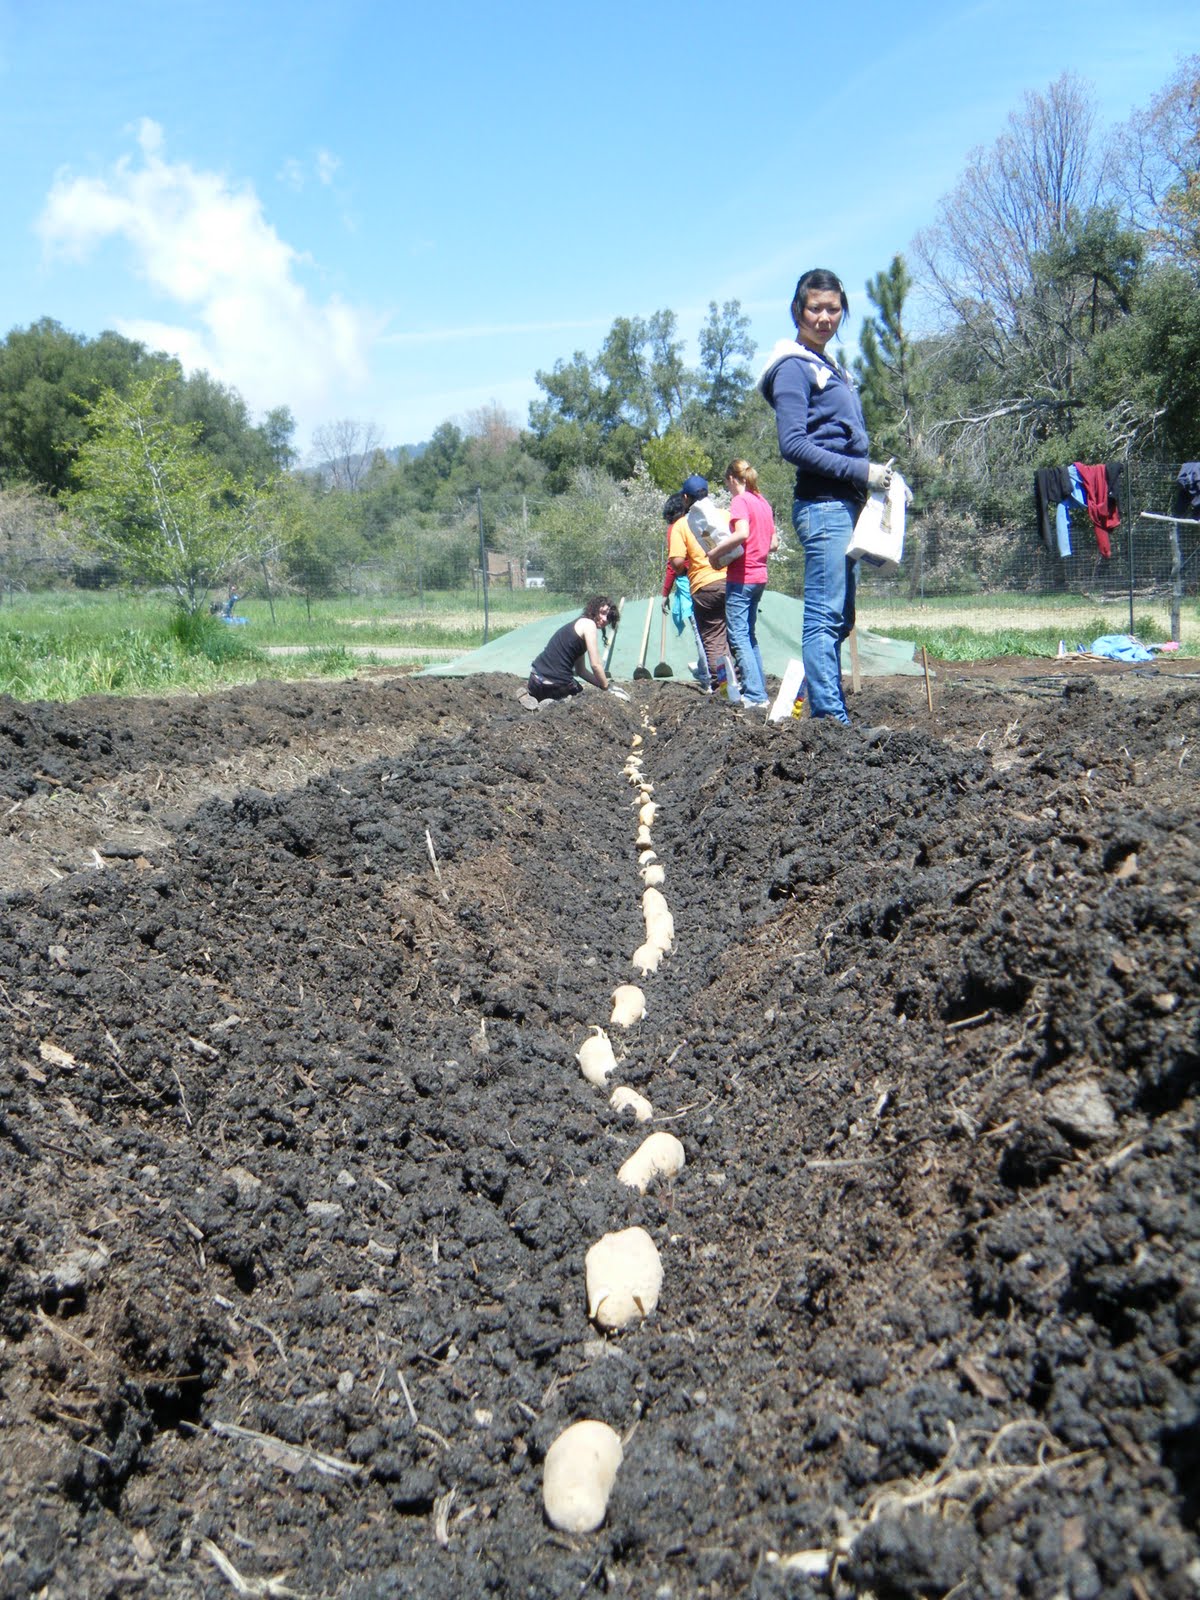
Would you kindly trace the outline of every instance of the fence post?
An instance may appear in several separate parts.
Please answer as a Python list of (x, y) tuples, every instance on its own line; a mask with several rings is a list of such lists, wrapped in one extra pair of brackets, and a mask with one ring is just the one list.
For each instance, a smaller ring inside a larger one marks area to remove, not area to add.
[(1168, 525), (1171, 551), (1170, 634), (1170, 638), (1175, 641), (1181, 641), (1181, 616), (1183, 585), (1182, 574), (1182, 557), (1178, 521), (1172, 521)]
[(263, 574), (271, 617), (272, 625), (275, 626), (276, 622), (273, 599), (273, 595), (266, 561), (265, 557), (260, 559), (261, 570)]
[[(1129, 634), (1134, 635), (1134, 570), (1135, 550), (1134, 525), (1131, 513), (1133, 504), (1132, 483), (1132, 467), (1127, 453), (1125, 457), (1125, 521), (1128, 531), (1128, 578)], [(1118, 513), (1121, 509), (1121, 496), (1119, 491), (1117, 497)]]
[(489, 643), (489, 581), (487, 555), (485, 541), (482, 496), (481, 486), (477, 486), (476, 493), (480, 548), (480, 555), (484, 611), (483, 645)]

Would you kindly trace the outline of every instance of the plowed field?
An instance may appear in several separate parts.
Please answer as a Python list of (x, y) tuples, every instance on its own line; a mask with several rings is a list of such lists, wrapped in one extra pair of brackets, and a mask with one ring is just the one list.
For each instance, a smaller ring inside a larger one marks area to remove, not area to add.
[[(854, 703), (855, 728), (754, 722), (674, 681), (635, 685), (631, 705), (594, 694), (529, 715), (509, 682), (376, 677), (339, 685), (265, 683), (213, 697), (0, 706), (0, 1597), (70, 1600), (247, 1594), (319, 1597), (876, 1596), (1194, 1597), (1200, 1590), (1200, 1276), (1196, 1087), (1200, 1054), (1200, 685), (1184, 674), (1101, 671), (1072, 663), (941, 674), (930, 717), (921, 680), (875, 680)], [(647, 1018), (614, 1038), (619, 1072), (686, 1148), (684, 1172), (642, 1196), (615, 1178), (645, 1132), (582, 1078), (574, 1057), (644, 939), (633, 789), (621, 769), (638, 734), (677, 943), (645, 988)], [(584, 1416), (611, 1423), (625, 1456), (600, 1531), (571, 1538), (543, 1518), (540, 1462), (563, 1427)], [(654, 1237), (666, 1276), (654, 1315), (607, 1338), (588, 1321), (582, 1258), (602, 1233), (638, 1224)]]

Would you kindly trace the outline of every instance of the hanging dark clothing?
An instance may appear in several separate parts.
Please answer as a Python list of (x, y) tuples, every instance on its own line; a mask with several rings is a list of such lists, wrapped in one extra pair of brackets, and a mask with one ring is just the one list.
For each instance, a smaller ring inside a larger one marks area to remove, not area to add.
[(1125, 471), (1125, 462), (1109, 462), (1105, 468), (1108, 479), (1108, 487), (1110, 504), (1119, 512), (1121, 479)]
[(1176, 488), (1173, 513), (1176, 517), (1200, 519), (1200, 462), (1187, 462), (1182, 465), (1176, 481)]
[(1056, 523), (1057, 508), (1062, 502), (1071, 500), (1073, 488), (1068, 467), (1051, 467), (1037, 470), (1035, 474), (1035, 503), (1039, 533), (1051, 555), (1060, 554)]
[(1099, 552), (1102, 558), (1110, 560), (1112, 552), (1109, 535), (1120, 523), (1119, 506), (1111, 494), (1107, 467), (1103, 464), (1095, 465), (1074, 463), (1083, 483), (1087, 499), (1087, 510), (1094, 527)]

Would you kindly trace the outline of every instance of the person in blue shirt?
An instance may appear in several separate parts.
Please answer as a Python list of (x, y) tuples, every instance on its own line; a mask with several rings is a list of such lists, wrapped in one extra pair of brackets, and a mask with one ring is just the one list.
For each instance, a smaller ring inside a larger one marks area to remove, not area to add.
[(868, 436), (858, 395), (849, 373), (826, 352), (850, 307), (841, 279), (825, 268), (806, 271), (798, 281), (791, 311), (797, 338), (777, 343), (757, 384), (775, 411), (780, 454), (797, 468), (792, 520), (805, 554), (802, 650), (811, 716), (849, 723), (841, 678), (841, 646), (855, 625), (856, 563), (845, 558), (857, 517), (871, 490), (886, 490), (891, 480), (891, 467), (870, 463)]

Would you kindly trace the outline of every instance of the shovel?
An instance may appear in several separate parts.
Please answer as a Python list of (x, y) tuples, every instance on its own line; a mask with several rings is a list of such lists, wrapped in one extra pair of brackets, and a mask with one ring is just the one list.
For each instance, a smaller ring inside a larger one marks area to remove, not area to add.
[(665, 651), (667, 620), (667, 614), (664, 609), (662, 620), (660, 643), (660, 660), (653, 673), (654, 678), (666, 678), (673, 677), (673, 671), (665, 659)]
[(608, 675), (611, 662), (616, 642), (617, 631), (619, 627), (620, 615), (625, 605), (625, 597), (622, 596), (618, 607), (616, 620), (613, 625), (612, 634), (605, 657), (604, 664), (605, 675)]
[(652, 616), (653, 600), (648, 600), (647, 609), (641, 644), (639, 660), (633, 674), (635, 680), (649, 680), (653, 674), (645, 667)]

